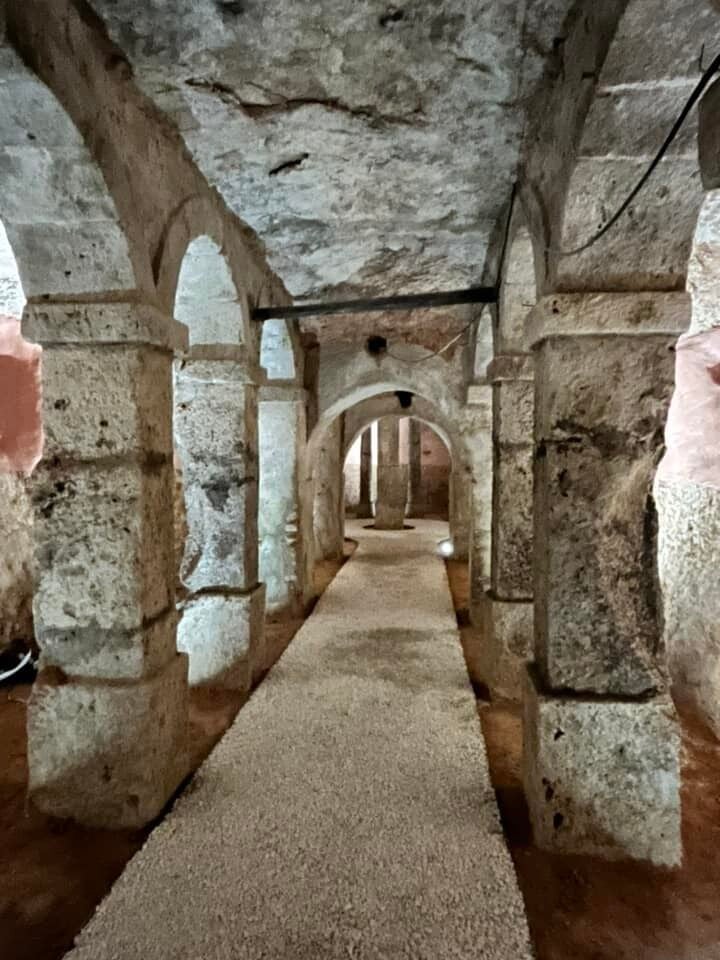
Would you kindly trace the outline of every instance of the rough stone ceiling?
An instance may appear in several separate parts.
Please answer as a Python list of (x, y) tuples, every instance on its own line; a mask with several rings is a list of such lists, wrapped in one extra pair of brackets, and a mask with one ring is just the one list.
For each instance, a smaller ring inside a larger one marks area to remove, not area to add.
[(413, 0), (394, 6), (375, 0), (268, 0), (93, 0), (93, 5), (133, 65), (139, 84), (178, 126), (198, 164), (236, 213), (255, 229), (267, 245), (271, 264), (297, 299), (455, 288), (483, 281), (490, 244), (507, 201), (515, 174), (524, 123), (524, 104), (571, 0)]

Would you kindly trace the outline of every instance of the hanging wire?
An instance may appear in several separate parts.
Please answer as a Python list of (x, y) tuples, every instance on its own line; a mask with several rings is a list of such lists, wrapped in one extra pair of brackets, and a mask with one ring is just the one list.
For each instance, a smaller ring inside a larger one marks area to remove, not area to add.
[[(720, 53), (713, 60), (705, 70), (650, 165), (626, 199), (604, 226), (580, 246), (567, 250), (560, 247), (546, 246), (544, 251), (558, 255), (562, 258), (578, 255), (584, 252), (600, 240), (613, 228), (647, 184), (682, 129), (688, 117), (716, 73), (720, 72)], [(389, 356), (401, 362), (412, 364), (422, 363), (442, 354), (457, 342), (476, 322), (480, 323), (484, 310), (483, 306), (477, 318), (473, 318), (459, 333), (437, 350), (415, 359), (405, 359), (387, 351)], [(496, 289), (499, 289), (509, 238), (510, 225), (516, 194), (516, 184), (514, 184), (511, 197), (499, 267)], [(704, 45), (699, 62), (701, 67), (704, 57)]]
[(651, 163), (634, 188), (609, 221), (583, 244), (573, 249), (565, 249), (551, 246), (545, 247), (545, 251), (556, 254), (562, 258), (578, 255), (591, 247), (609, 232), (631, 205), (650, 179), (684, 125), (689, 115), (713, 77), (720, 69), (720, 55), (718, 55), (705, 70), (701, 78), (697, 84)]

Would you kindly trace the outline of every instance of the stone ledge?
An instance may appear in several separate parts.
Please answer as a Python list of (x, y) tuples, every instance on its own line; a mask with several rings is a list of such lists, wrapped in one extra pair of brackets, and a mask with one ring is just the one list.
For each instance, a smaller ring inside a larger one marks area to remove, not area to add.
[(616, 335), (682, 334), (689, 327), (691, 315), (691, 299), (688, 293), (640, 292), (636, 293), (594, 293), (556, 294), (542, 298), (529, 314), (527, 335), (529, 344), (533, 346), (550, 337), (578, 337), (591, 334)]
[(525, 676), (523, 771), (525, 790), (536, 844), (544, 849), (566, 854), (587, 854), (612, 859), (630, 858), (667, 866), (679, 866), (682, 857), (680, 788), (681, 782), (679, 725), (672, 700), (667, 694), (641, 700), (552, 695), (542, 692), (532, 666)]
[(23, 316), (22, 331), (25, 337), (44, 346), (55, 343), (86, 345), (138, 343), (171, 351), (188, 349), (188, 332), (185, 326), (151, 305), (131, 302), (93, 302), (87, 303), (65, 302), (30, 302), (26, 304)]

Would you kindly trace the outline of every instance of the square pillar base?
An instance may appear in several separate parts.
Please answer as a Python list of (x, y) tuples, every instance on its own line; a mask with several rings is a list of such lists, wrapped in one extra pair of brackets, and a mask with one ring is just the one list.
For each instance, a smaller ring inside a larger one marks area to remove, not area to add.
[(533, 658), (533, 601), (513, 602), (498, 600), (489, 595), (481, 608), (482, 641), (478, 649), (477, 668), (493, 698), (521, 702), (522, 693), (527, 665)]
[(247, 692), (262, 671), (264, 664), (265, 585), (260, 584), (246, 594), (204, 594), (190, 599), (183, 605), (177, 633), (177, 648), (189, 655), (189, 681), (191, 686), (205, 686)]
[(670, 695), (662, 694), (646, 700), (591, 698), (542, 692), (532, 666), (526, 674), (524, 716), (524, 784), (536, 844), (542, 848), (561, 853), (590, 854), (606, 858), (647, 860), (657, 865), (678, 866), (682, 859), (680, 784), (680, 727)]
[(43, 670), (35, 683), (28, 709), (29, 796), (37, 807), (47, 814), (102, 828), (139, 828), (158, 816), (189, 770), (187, 726), (187, 657), (178, 654), (151, 678), (128, 681), (69, 680), (57, 667)]

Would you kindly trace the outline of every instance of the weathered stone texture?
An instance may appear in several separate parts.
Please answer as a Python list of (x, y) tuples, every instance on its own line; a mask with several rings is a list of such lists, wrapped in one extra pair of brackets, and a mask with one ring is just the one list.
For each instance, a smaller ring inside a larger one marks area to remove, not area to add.
[(176, 654), (161, 671), (138, 682), (109, 682), (75, 679), (69, 684), (54, 670), (43, 671), (34, 685), (28, 712), (29, 793), (35, 804), (58, 817), (70, 817), (91, 826), (117, 828), (142, 826), (160, 813), (167, 800), (188, 771), (187, 736), (187, 657)]
[(303, 400), (261, 400), (259, 407), (259, 465), (260, 469), (258, 526), (260, 579), (266, 586), (268, 612), (298, 608), (303, 592), (302, 532), (300, 528), (299, 477), (299, 460), (305, 440), (305, 408)]
[(478, 647), (475, 659), (480, 678), (490, 691), (493, 699), (520, 701), (527, 664), (533, 657), (533, 605), (531, 601), (510, 602), (499, 600), (489, 594), (482, 609), (482, 641)]
[(189, 655), (189, 682), (191, 686), (205, 686), (247, 692), (250, 688), (253, 676), (264, 663), (265, 585), (260, 585), (248, 594), (202, 595), (192, 598), (182, 605), (177, 637), (178, 649)]
[(188, 532), (180, 577), (188, 590), (223, 587), (244, 589), (257, 584), (258, 558), (255, 526), (258, 506), (257, 423), (257, 389), (247, 383), (243, 367), (230, 362), (184, 360), (176, 367), (175, 424), (178, 454), (181, 460)]
[(656, 482), (655, 493), (659, 516), (658, 561), (663, 600), (665, 646), (675, 694), (698, 710), (716, 733), (720, 736), (720, 589), (718, 576), (720, 569), (720, 489), (689, 483)]
[(659, 629), (655, 566), (655, 517), (650, 490), (672, 383), (672, 339), (664, 336), (617, 336), (545, 339), (536, 350), (536, 410), (535, 541), (536, 652), (544, 683), (551, 689), (630, 695), (656, 690), (663, 685), (663, 671), (658, 662)]
[(322, 440), (314, 463), (313, 476), (314, 497), (313, 508), (313, 524), (315, 544), (315, 552), (318, 559), (338, 559), (342, 556), (344, 533), (343, 461), (343, 419), (339, 417), (328, 426)]
[(678, 866), (682, 857), (680, 793), (680, 739), (678, 722), (670, 696), (662, 695), (639, 701), (554, 696), (540, 692), (533, 670), (529, 671), (524, 692), (524, 782), (536, 844), (555, 852), (581, 853), (613, 859), (630, 857), (666, 866)]

